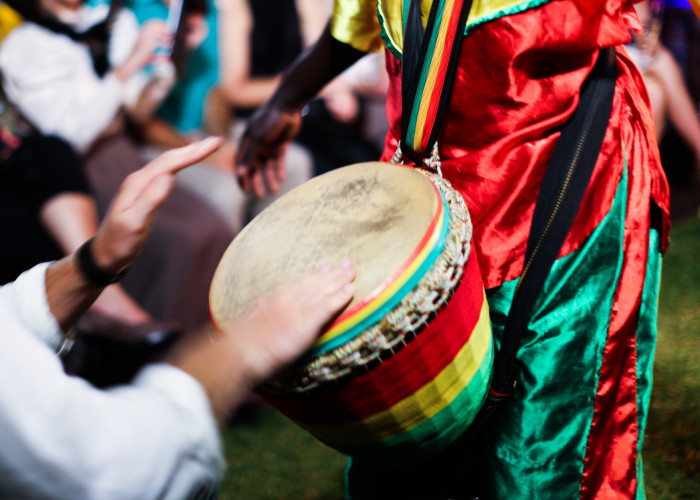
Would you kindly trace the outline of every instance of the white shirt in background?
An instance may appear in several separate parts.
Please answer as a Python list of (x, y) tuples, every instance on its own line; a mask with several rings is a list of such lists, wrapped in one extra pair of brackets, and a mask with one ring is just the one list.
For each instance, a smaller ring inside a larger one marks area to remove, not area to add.
[[(96, 73), (87, 47), (70, 39), (67, 35), (58, 34), (31, 22), (25, 22), (13, 30), (0, 46), (0, 69), (6, 94), (24, 116), (45, 135), (57, 135), (71, 144), (77, 151), (84, 153), (97, 138), (113, 124), (123, 106), (134, 105), (151, 77), (143, 70), (124, 83), (120, 83), (113, 71), (100, 78)], [(140, 26), (132, 12), (123, 8), (115, 17), (111, 35), (108, 56), (113, 67), (117, 67), (127, 60), (138, 38)], [(95, 6), (84, 6), (73, 18), (65, 20), (81, 32), (105, 18), (109, 9), (106, 3)]]

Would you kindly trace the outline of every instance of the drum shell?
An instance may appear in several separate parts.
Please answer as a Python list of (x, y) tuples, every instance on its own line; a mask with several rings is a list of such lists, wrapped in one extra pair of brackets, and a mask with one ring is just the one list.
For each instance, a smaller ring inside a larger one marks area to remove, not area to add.
[(381, 363), (340, 383), (329, 383), (309, 391), (271, 394), (260, 392), (264, 399), (324, 443), (346, 454), (369, 462), (402, 463), (423, 459), (453, 443), (470, 425), (488, 394), (494, 353), (487, 305), (475, 252), (471, 251), (458, 286), (450, 300), (414, 338)]

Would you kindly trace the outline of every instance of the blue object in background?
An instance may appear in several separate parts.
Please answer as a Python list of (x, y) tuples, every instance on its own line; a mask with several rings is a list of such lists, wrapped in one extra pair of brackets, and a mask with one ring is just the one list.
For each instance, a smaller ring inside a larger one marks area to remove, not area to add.
[(666, 3), (666, 7), (669, 8), (686, 9), (690, 9), (692, 8), (688, 0), (667, 0)]

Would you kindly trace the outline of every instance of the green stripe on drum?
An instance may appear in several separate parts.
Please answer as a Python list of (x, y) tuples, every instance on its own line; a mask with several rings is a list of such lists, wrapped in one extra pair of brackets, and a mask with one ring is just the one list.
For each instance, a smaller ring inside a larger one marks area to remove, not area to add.
[(494, 354), (493, 342), (489, 340), (489, 347), (479, 368), (467, 385), (458, 395), (433, 417), (419, 424), (409, 431), (396, 435), (377, 443), (358, 447), (334, 447), (355, 458), (361, 459), (367, 463), (405, 460), (408, 456), (412, 460), (428, 457), (432, 454), (444, 449), (451, 444), (468, 429), (486, 399), (491, 379), (491, 370)]
[(451, 362), (433, 379), (416, 392), (389, 408), (365, 419), (344, 425), (303, 426), (320, 440), (332, 447), (352, 456), (401, 461), (409, 457), (413, 459), (419, 454), (450, 443), (470, 424), (487, 395), (494, 350), (488, 315), (488, 308), (485, 303), (480, 317), (469, 340)]

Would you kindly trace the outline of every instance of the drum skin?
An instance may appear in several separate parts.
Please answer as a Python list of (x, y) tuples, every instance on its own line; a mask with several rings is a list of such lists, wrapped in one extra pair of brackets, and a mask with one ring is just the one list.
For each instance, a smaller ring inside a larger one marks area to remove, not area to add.
[(284, 284), (306, 275), (327, 263), (337, 263), (345, 257), (351, 257), (356, 270), (355, 297), (347, 309), (372, 292), (408, 258), (423, 236), (437, 207), (438, 200), (432, 187), (423, 176), (410, 169), (377, 162), (345, 167), (314, 178), (277, 200), (243, 229), (225, 252), (213, 279), (210, 294), (210, 309), (216, 325), (225, 329), (225, 321), (237, 317), (258, 298)]
[[(394, 343), (376, 360), (335, 378), (315, 380), (316, 374), (336, 371), (334, 360), (364, 356), (366, 344), (375, 342), (377, 331), (342, 345), (318, 343), (300, 361), (259, 389), (263, 398), (323, 442), (344, 453), (368, 461), (402, 463), (422, 459), (450, 445), (467, 429), (487, 396), (494, 353), (488, 311), (475, 253), (469, 251), (472, 242), (465, 240), (466, 254), (459, 278), (444, 304), (416, 324), (401, 326)], [(280, 198), (257, 217), (240, 233), (226, 252), (213, 279), (210, 294), (210, 309), (213, 325), (220, 331), (249, 308), (260, 296), (325, 264), (337, 262), (347, 256), (353, 260), (357, 274), (355, 299), (325, 331), (341, 328), (364, 308), (380, 300), (394, 301), (392, 281), (411, 273), (422, 273), (428, 265), (433, 278), (445, 257), (411, 267), (413, 261), (431, 253), (448, 252), (450, 247), (439, 242), (440, 221), (448, 220), (451, 234), (456, 221), (435, 184), (413, 169), (382, 163), (368, 163), (345, 167), (320, 176)], [(405, 308), (393, 308), (390, 314), (405, 314)], [(383, 322), (378, 339), (383, 340), (387, 327)], [(427, 296), (432, 297), (433, 282), (429, 284)], [(404, 325), (394, 317), (390, 325)], [(424, 288), (427, 277), (422, 278), (419, 285)]]

